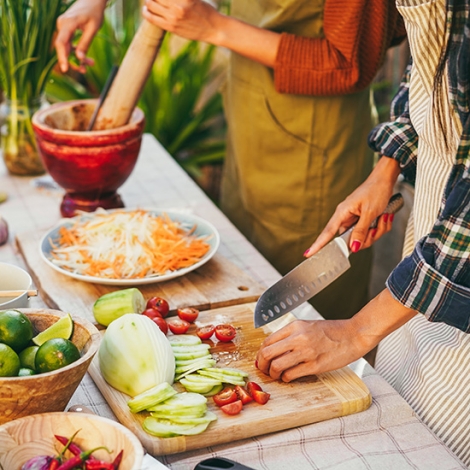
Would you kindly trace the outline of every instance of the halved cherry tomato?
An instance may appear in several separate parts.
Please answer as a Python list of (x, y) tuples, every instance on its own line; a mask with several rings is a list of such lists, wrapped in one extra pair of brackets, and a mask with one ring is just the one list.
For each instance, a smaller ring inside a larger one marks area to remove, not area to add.
[(147, 302), (146, 308), (152, 308), (159, 312), (162, 317), (164, 318), (168, 315), (169, 311), (169, 306), (168, 302), (164, 299), (160, 297), (151, 297)]
[(172, 333), (177, 334), (184, 334), (188, 331), (190, 324), (190, 323), (186, 321), (179, 318), (172, 318), (168, 320), (167, 319), (167, 323), (169, 328)]
[(232, 325), (226, 324), (220, 324), (215, 327), (215, 334), (218, 340), (222, 342), (228, 342), (233, 340), (236, 335), (236, 331), (234, 327)]
[(213, 396), (213, 400), (217, 406), (221, 407), (239, 400), (239, 398), (235, 390), (231, 387), (226, 386), (222, 391)]
[(166, 321), (161, 316), (157, 316), (151, 319), (154, 321), (160, 329), (165, 335), (168, 333), (168, 325)]
[(142, 315), (144, 315), (152, 319), (153, 319), (156, 317), (158, 317), (163, 318), (161, 314), (156, 310), (152, 308), (147, 308), (143, 313), (142, 311)]
[(253, 399), (252, 397), (244, 387), (237, 385), (235, 387), (235, 392), (237, 393), (238, 397), (242, 402), (244, 405), (254, 400)]
[(237, 400), (237, 401), (221, 406), (220, 409), (225, 413), (229, 415), (234, 415), (239, 414), (243, 407), (243, 404), (241, 400)]
[(269, 400), (270, 396), (270, 394), (261, 390), (253, 390), (252, 392), (252, 396), (255, 402), (259, 403), (259, 404), (263, 405)]
[(215, 330), (215, 326), (211, 324), (210, 325), (206, 325), (199, 328), (196, 332), (197, 336), (202, 340), (206, 340), (210, 338), (213, 334)]
[(177, 314), (181, 319), (189, 322), (192, 323), (196, 320), (199, 314), (199, 310), (195, 308), (189, 307), (185, 307), (187, 308), (181, 308), (177, 309)]
[(254, 382), (248, 382), (246, 385), (247, 390), (250, 395), (253, 395), (253, 391), (255, 390), (262, 391), (262, 390), (261, 386)]

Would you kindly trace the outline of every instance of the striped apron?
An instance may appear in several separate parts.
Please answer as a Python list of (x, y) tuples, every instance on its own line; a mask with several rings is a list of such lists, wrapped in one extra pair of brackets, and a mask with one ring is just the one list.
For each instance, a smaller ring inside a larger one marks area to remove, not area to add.
[[(406, 324), (383, 340), (379, 346), (376, 362), (376, 369), (405, 399), (420, 417), (466, 465), (470, 466), (470, 335), (445, 324), (428, 322), (423, 315), (418, 314)], [(446, 18), (445, 0), (397, 0), (397, 5), (405, 20), (414, 64), (410, 86), (410, 118), (419, 136), (418, 160), (414, 205), (407, 229), (403, 255), (409, 255), (417, 241), (428, 233), (436, 220), (445, 185), (453, 164), (461, 130), (461, 123), (449, 104), (447, 74), (443, 74), (442, 92), (446, 94), (444, 114), (449, 120), (447, 124), (450, 150), (446, 148), (436, 114), (433, 109), (432, 93), (435, 67), (448, 37), (443, 33)]]

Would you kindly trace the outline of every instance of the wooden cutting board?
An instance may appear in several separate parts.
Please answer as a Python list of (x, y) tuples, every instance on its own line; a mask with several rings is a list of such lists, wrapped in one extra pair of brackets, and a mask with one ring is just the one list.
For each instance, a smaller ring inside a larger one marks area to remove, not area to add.
[[(214, 257), (198, 269), (178, 278), (164, 282), (137, 286), (146, 299), (155, 296), (161, 296), (169, 302), (171, 311), (181, 307), (190, 306), (203, 310), (224, 306), (256, 301), (265, 289), (242, 270), (222, 256), (216, 253)], [(85, 316), (89, 320), (93, 322), (92, 307), (95, 301), (103, 294), (125, 288), (117, 286), (107, 286), (80, 281), (60, 273), (48, 266), (40, 256), (39, 244), (42, 234), (29, 232), (16, 235), (16, 240), (20, 251), (27, 265), (41, 296), (50, 308), (56, 309)]]
[[(255, 357), (261, 343), (266, 336), (261, 328), (256, 330), (253, 325), (254, 303), (250, 303), (201, 312), (197, 322), (188, 333), (194, 332), (197, 326), (210, 323), (230, 323), (237, 328), (237, 335), (233, 343), (212, 343), (211, 352), (220, 367), (235, 367), (249, 373), (248, 381), (255, 381), (272, 396), (264, 406), (253, 402), (246, 405), (239, 415), (228, 416), (215, 406), (211, 398), (208, 398), (208, 408), (218, 416), (217, 421), (211, 423), (205, 432), (195, 436), (182, 436), (170, 438), (160, 438), (149, 435), (143, 429), (141, 424), (148, 413), (132, 414), (127, 407), (128, 396), (107, 385), (100, 372), (97, 354), (88, 371), (120, 422), (136, 434), (148, 452), (155, 456), (183, 452), (283, 430), (363, 411), (370, 406), (371, 396), (365, 384), (348, 368), (305, 378), (289, 383), (274, 381), (254, 367)], [(179, 384), (175, 384), (176, 389), (183, 391)]]

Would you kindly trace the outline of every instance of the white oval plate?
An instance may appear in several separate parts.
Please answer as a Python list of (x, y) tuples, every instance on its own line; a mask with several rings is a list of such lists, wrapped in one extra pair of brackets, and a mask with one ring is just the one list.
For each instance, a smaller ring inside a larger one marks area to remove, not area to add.
[(78, 216), (70, 219), (63, 219), (59, 224), (44, 235), (40, 242), (40, 254), (42, 259), (52, 268), (58, 272), (75, 279), (87, 282), (106, 285), (131, 286), (148, 284), (166, 281), (182, 276), (200, 267), (210, 260), (216, 252), (220, 243), (220, 237), (218, 231), (212, 224), (201, 218), (195, 215), (181, 212), (152, 209), (144, 209), (153, 215), (160, 215), (165, 214), (172, 220), (178, 222), (184, 227), (190, 228), (196, 225), (193, 234), (197, 236), (211, 236), (207, 242), (210, 246), (209, 251), (196, 263), (191, 266), (162, 275), (150, 276), (146, 278), (130, 279), (104, 278), (84, 275), (72, 272), (62, 268), (52, 262), (51, 251), (52, 250), (51, 241), (56, 241), (58, 238), (58, 232), (61, 226), (72, 226)]

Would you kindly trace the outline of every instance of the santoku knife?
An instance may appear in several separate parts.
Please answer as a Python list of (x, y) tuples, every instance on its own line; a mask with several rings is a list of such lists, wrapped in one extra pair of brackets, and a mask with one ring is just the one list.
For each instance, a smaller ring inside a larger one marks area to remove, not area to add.
[[(354, 226), (341, 235), (337, 237), (312, 256), (301, 263), (263, 293), (256, 303), (254, 314), (254, 324), (256, 328), (263, 326), (281, 317), (310, 299), (334, 281), (350, 267), (349, 257), (350, 253), (349, 246), (349, 239)], [(384, 213), (395, 213), (403, 207), (403, 196), (399, 193), (392, 196)], [(377, 220), (371, 226), (376, 226)]]

